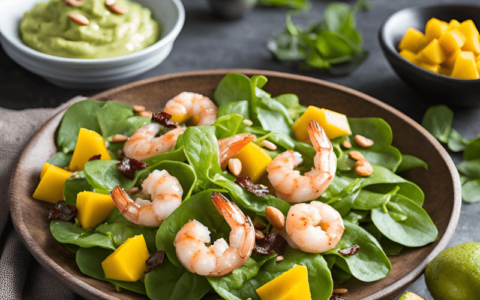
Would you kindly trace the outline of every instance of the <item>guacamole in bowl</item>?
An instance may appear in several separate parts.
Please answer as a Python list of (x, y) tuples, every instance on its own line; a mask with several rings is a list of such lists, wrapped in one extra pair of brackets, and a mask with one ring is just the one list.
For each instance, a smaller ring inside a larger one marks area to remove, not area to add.
[(71, 58), (91, 59), (110, 58), (126, 55), (144, 49), (158, 41), (161, 35), (161, 26), (152, 16), (151, 11), (139, 4), (128, 0), (51, 0), (36, 4), (31, 11), (25, 13), (20, 23), (20, 35), (22, 40), (27, 46), (44, 53), (56, 56)]

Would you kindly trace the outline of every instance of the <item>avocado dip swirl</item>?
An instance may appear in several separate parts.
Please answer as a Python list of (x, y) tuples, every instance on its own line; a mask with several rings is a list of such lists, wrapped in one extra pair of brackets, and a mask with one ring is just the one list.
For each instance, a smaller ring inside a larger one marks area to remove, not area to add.
[(160, 24), (151, 17), (151, 11), (137, 3), (126, 0), (107, 1), (103, 0), (76, 0), (72, 1), (56, 0), (51, 0), (47, 2), (38, 3), (31, 11), (25, 13), (20, 23), (20, 32), (23, 42), (30, 47), (44, 53), (60, 57), (90, 59), (108, 58), (126, 55), (143, 49), (155, 43), (160, 38)]

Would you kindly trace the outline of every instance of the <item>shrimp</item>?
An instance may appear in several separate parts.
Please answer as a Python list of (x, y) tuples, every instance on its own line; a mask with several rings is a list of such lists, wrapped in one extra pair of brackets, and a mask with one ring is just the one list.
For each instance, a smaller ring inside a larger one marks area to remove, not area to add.
[(267, 169), (269, 181), (275, 189), (278, 197), (290, 203), (297, 203), (312, 200), (317, 198), (326, 190), (333, 179), (335, 174), (337, 161), (333, 148), (325, 132), (316, 121), (311, 120), (308, 125), (308, 132), (313, 145), (317, 153), (314, 158), (314, 168), (302, 176), (299, 171), (293, 170), (302, 162), (297, 154), (290, 150), (276, 156), (274, 160), (269, 165)]
[(172, 115), (182, 115), (197, 116), (199, 117), (198, 126), (207, 126), (211, 125), (216, 121), (218, 109), (216, 105), (207, 97), (200, 94), (188, 92), (182, 92), (167, 102), (163, 111)]
[(232, 137), (227, 138), (218, 140), (219, 150), (219, 159), (222, 169), (225, 169), (228, 163), (228, 160), (232, 157), (242, 149), (249, 143), (256, 139), (256, 136), (252, 134), (242, 133), (243, 134), (238, 134)]
[(244, 215), (242, 211), (232, 202), (221, 194), (216, 192), (212, 194), (212, 199), (217, 209), (224, 218), (232, 230), (229, 236), (230, 247), (223, 238), (217, 240), (211, 245), (207, 247), (206, 244), (211, 242), (210, 233), (207, 227), (195, 220), (190, 221), (183, 226), (177, 234), (174, 242), (177, 256), (182, 265), (190, 271), (203, 276), (223, 276), (242, 266), (247, 261), (251, 254), (255, 243), (255, 230), (250, 218)]
[(343, 235), (344, 229), (343, 221), (339, 213), (335, 209), (328, 205), (318, 201), (313, 201), (308, 204), (304, 203), (293, 205), (290, 209), (287, 216), (285, 230), (287, 235), (286, 239), (290, 246), (294, 248), (299, 249), (305, 252), (314, 253), (320, 253), (325, 252), (335, 247)]
[(135, 132), (127, 141), (124, 146), (123, 150), (126, 157), (141, 160), (155, 155), (161, 153), (171, 151), (174, 147), (178, 137), (181, 134), (185, 131), (185, 127), (178, 127), (175, 129), (171, 130), (159, 137), (154, 137), (160, 130), (160, 125), (156, 123), (150, 123), (139, 128)]
[(142, 182), (142, 194), (150, 194), (152, 201), (137, 198), (135, 202), (120, 186), (116, 186), (110, 193), (113, 200), (125, 218), (131, 222), (138, 225), (148, 227), (158, 227), (176, 208), (180, 206), (182, 201), (183, 189), (177, 178), (173, 177), (165, 170), (155, 170)]

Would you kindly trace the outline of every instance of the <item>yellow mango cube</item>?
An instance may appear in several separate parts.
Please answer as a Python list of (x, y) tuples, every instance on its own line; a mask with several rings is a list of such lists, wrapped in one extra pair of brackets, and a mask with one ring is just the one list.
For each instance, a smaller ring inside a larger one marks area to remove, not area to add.
[(105, 142), (101, 135), (94, 131), (89, 130), (82, 127), (79, 132), (77, 143), (70, 162), (69, 167), (70, 170), (73, 171), (83, 170), (86, 163), (91, 158), (96, 155), (101, 155), (101, 160), (112, 160), (105, 146)]
[(268, 166), (272, 160), (270, 156), (259, 146), (251, 142), (238, 152), (234, 157), (240, 160), (242, 164), (242, 170), (239, 176), (249, 176), (252, 182), (257, 182), (266, 172)]
[(407, 60), (412, 63), (415, 63), (416, 61), (416, 54), (408, 50), (401, 50), (399, 54)]
[(46, 162), (42, 168), (40, 176), (40, 179), (42, 179), (48, 168), (52, 166), (51, 164), (47, 163)]
[(424, 49), (419, 52), (418, 59), (423, 62), (434, 65), (440, 64), (444, 62), (446, 58), (446, 57), (437, 39), (433, 39)]
[(451, 74), (453, 70), (453, 69), (448, 67), (440, 66), (438, 72), (439, 74), (447, 76), (451, 76)]
[(257, 293), (262, 300), (312, 300), (308, 280), (308, 271), (307, 267), (301, 265), (297, 265), (274, 279), (268, 282), (256, 290)]
[(448, 31), (458, 28), (460, 26), (460, 22), (455, 19), (452, 19), (449, 23), (447, 28), (447, 32)]
[(187, 120), (191, 117), (187, 114), (182, 114), (180, 115), (172, 115), (172, 116), (171, 120), (180, 124), (182, 124), (186, 122), (187, 122)]
[(456, 59), (458, 56), (462, 51), (459, 49), (457, 49), (457, 50), (450, 54), (447, 58), (442, 65), (449, 68), (453, 68), (455, 64)]
[(420, 62), (416, 65), (422, 68), (435, 73), (439, 73), (440, 66), (438, 64), (432, 65), (434, 64), (429, 64), (424, 62)]
[(426, 24), (425, 30), (425, 34), (427, 41), (431, 41), (431, 40), (440, 38), (443, 34), (447, 31), (448, 25), (446, 22), (439, 20), (435, 18), (431, 18)]
[(462, 51), (469, 51), (474, 53), (474, 55), (476, 55), (480, 54), (480, 44), (478, 36), (477, 37), (473, 37), (467, 38), (462, 48), (461, 47)]
[(472, 52), (468, 52), (462, 51), (458, 56), (455, 63), (451, 76), (455, 78), (464, 79), (479, 79), (479, 73), (476, 66), (475, 58)]
[(464, 35), (457, 29), (453, 29), (453, 30), (448, 31), (441, 36), (438, 40), (439, 43), (445, 53), (452, 53), (457, 50), (461, 48), (464, 46), (466, 39)]
[(149, 254), (145, 240), (143, 235), (138, 235), (128, 239), (102, 262), (102, 267), (104, 271), (106, 278), (115, 280), (128, 281), (132, 282), (137, 281), (142, 278), (147, 267), (146, 261), (149, 257)]
[(479, 73), (480, 75), (480, 61), (476, 61), (476, 66), (477, 70)]
[(307, 110), (296, 122), (292, 127), (293, 132), (296, 140), (307, 143), (311, 143), (309, 137), (307, 128), (308, 124), (311, 120), (315, 120), (325, 131), (329, 139), (333, 139), (340, 136), (351, 135), (351, 130), (346, 116), (342, 114), (326, 109), (320, 108), (313, 106), (309, 106)]
[(106, 194), (95, 193), (90, 191), (85, 191), (77, 194), (77, 200), (76, 204), (77, 210), (77, 218), (84, 229), (93, 228), (97, 226), (108, 217), (116, 206), (113, 200), (110, 195)]
[(422, 41), (424, 40), (425, 36), (423, 33), (415, 29), (410, 27), (405, 34), (402, 39), (398, 47), (400, 51), (401, 50), (407, 50), (416, 53), (421, 49), (422, 45)]
[(456, 28), (468, 39), (470, 38), (477, 37), (478, 39), (479, 33), (473, 21), (471, 20), (467, 20), (463, 22)]
[(63, 169), (46, 163), (42, 170), (41, 179), (32, 197), (35, 199), (44, 201), (56, 204), (60, 200), (64, 199), (63, 192), (65, 182), (72, 173)]

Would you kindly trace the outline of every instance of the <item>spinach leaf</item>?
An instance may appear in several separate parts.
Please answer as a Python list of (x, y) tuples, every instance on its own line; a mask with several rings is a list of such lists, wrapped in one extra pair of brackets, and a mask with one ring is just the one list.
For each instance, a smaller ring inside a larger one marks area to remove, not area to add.
[(351, 223), (357, 225), (359, 225), (360, 222), (364, 222), (367, 218), (367, 217), (370, 213), (370, 211), (362, 210), (356, 210), (352, 209), (344, 218), (343, 216), (343, 220), (349, 221)]
[(480, 158), (476, 158), (468, 161), (463, 161), (456, 165), (457, 169), (461, 174), (471, 178), (480, 178)]
[(228, 240), (230, 229), (224, 218), (218, 212), (211, 199), (212, 190), (207, 190), (194, 195), (180, 205), (162, 224), (159, 229), (156, 236), (156, 241), (157, 249), (165, 251), (168, 258), (173, 264), (180, 267), (181, 265), (176, 256), (174, 241), (177, 233), (183, 226), (191, 220), (197, 220), (209, 229), (211, 233), (211, 237), (212, 241), (221, 238)]
[(46, 162), (48, 163), (58, 167), (63, 168), (69, 165), (70, 162), (73, 154), (69, 153), (59, 152), (55, 154)]
[[(388, 200), (392, 196), (391, 192), (383, 194), (384, 193), (377, 193), (367, 190), (363, 189), (356, 198), (352, 206), (353, 209), (362, 210), (370, 210), (379, 207)], [(395, 193), (397, 192), (396, 190)]]
[[(338, 255), (336, 262), (337, 265), (342, 263), (342, 259), (346, 264), (351, 274), (360, 281), (371, 282), (385, 278), (389, 273), (391, 269), (391, 264), (381, 247), (380, 243), (369, 233), (364, 229), (347, 221), (344, 220), (345, 230), (341, 239), (336, 247), (324, 253), (327, 254)], [(360, 249), (356, 255), (348, 256), (343, 256), (336, 251), (352, 246), (356, 244), (360, 245)]]
[(174, 300), (178, 299), (199, 300), (212, 289), (206, 277), (191, 273), (182, 266), (178, 267), (165, 259), (163, 265), (156, 267), (150, 272), (145, 275), (145, 286), (148, 297), (153, 300)]
[(383, 237), (380, 239), (380, 243), (386, 255), (399, 255), (401, 252), (405, 247), (402, 245), (393, 241), (392, 241), (385, 237)]
[(156, 234), (158, 228), (154, 227), (144, 227), (136, 225), (130, 222), (122, 216), (113, 223), (107, 224), (101, 224), (95, 228), (95, 232), (96, 231), (105, 235), (109, 237), (117, 248), (122, 244), (129, 238), (133, 237), (137, 235), (143, 235), (145, 239), (149, 252), (152, 253), (156, 252), (156, 246), (155, 242)]
[(57, 141), (57, 146), (62, 152), (67, 153), (74, 150), (76, 145), (80, 128), (84, 128), (95, 131), (99, 133), (101, 132), (100, 127), (96, 118), (97, 113), (105, 103), (92, 100), (85, 100), (73, 104), (73, 105), (68, 108), (63, 117), (58, 130)]
[(50, 230), (54, 238), (60, 243), (76, 245), (84, 248), (99, 247), (112, 250), (116, 249), (110, 238), (106, 235), (99, 233), (92, 230), (86, 230), (81, 227), (77, 227), (72, 223), (59, 220), (53, 220), (50, 224)]
[(465, 150), (467, 146), (471, 141), (462, 137), (456, 130), (452, 128), (450, 132), (449, 138), (448, 141), (448, 148), (453, 152), (460, 152)]
[(303, 113), (307, 110), (307, 107), (300, 105), (298, 96), (294, 94), (283, 94), (273, 98), (275, 100), (282, 104), (287, 110), (289, 117), (294, 121), (298, 120)]
[(256, 111), (252, 112), (252, 115), (256, 116), (260, 123), (263, 129), (271, 131), (275, 131), (292, 137), (293, 133), (291, 127), (293, 125), (293, 121), (291, 120), (288, 112), (284, 106), (275, 100), (268, 98), (262, 98), (258, 100), (257, 107)]
[(110, 135), (118, 134), (122, 134), (127, 136), (131, 136), (136, 130), (145, 125), (151, 123), (151, 118), (138, 116), (132, 116), (125, 119), (116, 123), (114, 128), (113, 126), (112, 130), (112, 134)]
[(117, 291), (120, 291), (122, 288), (128, 290), (141, 294), (146, 295), (145, 286), (142, 281), (130, 282), (108, 279), (105, 276), (101, 263), (113, 252), (105, 249), (94, 247), (96, 248), (81, 248), (77, 250), (76, 257), (76, 261), (79, 268), (82, 273), (86, 275), (94, 278), (100, 280), (109, 282), (116, 287)]
[(249, 279), (238, 289), (235, 290), (221, 291), (226, 293), (223, 296), (229, 300), (247, 299), (260, 300), (255, 290), (297, 265), (302, 265), (307, 267), (308, 271), (308, 278), (312, 300), (328, 300), (332, 294), (333, 284), (328, 266), (324, 258), (319, 254), (315, 254), (307, 253), (287, 247), (285, 252), (283, 261), (277, 262), (273, 259), (268, 260), (263, 266), (255, 277)]
[(183, 138), (180, 144), (179, 143), (180, 138), (184, 135), (180, 135), (176, 145), (177, 145), (182, 145), (177, 148), (171, 151), (157, 154), (151, 157), (142, 160), (146, 163), (150, 166), (151, 166), (163, 161), (174, 161), (183, 162), (187, 160), (183, 147)]
[(76, 205), (77, 194), (84, 191), (92, 191), (93, 189), (85, 177), (84, 171), (78, 171), (75, 175), (68, 178), (65, 182), (64, 189), (63, 193), (65, 202), (70, 205)]
[(218, 118), (212, 126), (215, 128), (215, 134), (217, 139), (222, 139), (234, 136), (237, 132), (242, 124), (243, 116), (233, 113)]
[[(344, 270), (337, 265), (339, 264), (335, 264), (333, 268), (331, 270), (332, 277), (336, 283), (341, 284), (345, 282), (351, 278), (352, 276), (351, 272), (350, 274), (347, 267), (347, 271)], [(339, 261), (340, 263), (343, 261)]]
[(472, 160), (480, 157), (480, 137), (476, 137), (478, 138), (473, 139), (466, 147), (463, 153), (463, 156), (464, 160)]
[[(389, 202), (386, 204), (387, 212), (383, 209), (379, 207), (372, 210), (372, 220), (381, 233), (391, 240), (405, 246), (412, 247), (420, 247), (436, 241), (438, 234), (438, 230), (426, 211), (414, 202), (407, 198), (397, 194), (391, 198)], [(402, 215), (406, 217), (398, 219)]]
[(231, 114), (236, 114), (240, 115), (245, 119), (250, 119), (250, 114), (248, 101), (244, 100), (241, 101), (231, 102), (227, 104), (220, 106), (218, 110), (217, 117), (220, 117)]
[[(378, 151), (374, 151), (367, 148), (363, 148), (356, 145), (352, 143), (352, 148), (347, 151), (357, 151), (361, 153), (371, 164), (379, 165), (384, 167), (394, 172), (395, 172), (400, 165), (402, 160), (402, 154), (396, 147), (390, 146), (383, 150)], [(337, 166), (339, 170), (344, 171), (348, 171), (354, 169), (355, 163), (356, 161), (350, 158), (347, 152), (343, 152), (341, 156), (337, 159)]]
[(214, 93), (214, 100), (218, 107), (234, 102), (242, 100), (250, 100), (251, 95), (250, 88), (250, 79), (246, 76), (242, 74), (236, 73), (229, 73), (223, 78), (217, 87)]
[(128, 118), (134, 115), (132, 106), (124, 104), (111, 101), (107, 101), (103, 107), (97, 112), (96, 116), (98, 123), (100, 127), (101, 133), (104, 138), (107, 138), (121, 132), (118, 131), (118, 124), (124, 121)]
[(422, 122), (422, 126), (426, 129), (435, 137), (440, 141), (447, 144), (450, 135), (451, 127), (453, 120), (453, 111), (445, 105), (436, 105), (428, 108), (423, 118)]
[(285, 7), (287, 7), (297, 9), (308, 7), (310, 4), (309, 0), (258, 0), (256, 5), (264, 6)]
[(427, 170), (429, 169), (429, 164), (419, 158), (412, 155), (407, 154), (403, 154), (402, 156), (402, 160), (396, 171), (398, 173), (407, 171), (413, 169), (413, 168), (422, 167)]
[(380, 118), (347, 118), (352, 132), (352, 137), (356, 135), (361, 135), (370, 139), (374, 141), (374, 145), (367, 150), (374, 151), (381, 151), (387, 149), (391, 144), (393, 139), (393, 135), (392, 130), (389, 124), (384, 120)]
[(462, 185), (462, 195), (463, 201), (468, 203), (479, 202), (480, 200), (480, 179), (476, 179), (468, 181)]

